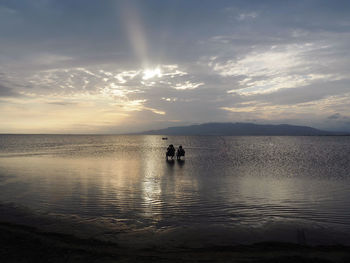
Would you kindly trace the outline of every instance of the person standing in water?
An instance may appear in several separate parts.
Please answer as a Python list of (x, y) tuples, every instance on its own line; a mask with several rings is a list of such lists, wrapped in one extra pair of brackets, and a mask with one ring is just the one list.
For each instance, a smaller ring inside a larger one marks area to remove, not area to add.
[(181, 145), (180, 145), (176, 153), (177, 160), (181, 160), (181, 156), (185, 156), (185, 151), (182, 147)]
[(172, 160), (175, 154), (175, 149), (173, 145), (171, 143), (167, 149), (166, 155), (167, 161), (169, 156), (171, 157)]

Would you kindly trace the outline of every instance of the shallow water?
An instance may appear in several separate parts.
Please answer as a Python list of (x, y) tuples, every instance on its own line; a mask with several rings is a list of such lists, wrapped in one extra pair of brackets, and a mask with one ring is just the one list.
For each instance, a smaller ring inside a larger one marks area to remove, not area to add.
[[(44, 214), (67, 216), (75, 215), (88, 222), (97, 221), (118, 225), (123, 224), (123, 231), (131, 233), (137, 230), (151, 229), (155, 231), (177, 230), (196, 229), (215, 229), (216, 233), (221, 233), (236, 229), (265, 229), (272, 225), (288, 225), (296, 229), (313, 229), (350, 235), (350, 137), (231, 137), (209, 136), (170, 136), (167, 141), (161, 140), (162, 136), (88, 136), (52, 135), (0, 135), (0, 202), (16, 204)], [(165, 161), (165, 149), (170, 142), (176, 146), (183, 145), (186, 151), (186, 156), (183, 161)], [(275, 239), (281, 238), (276, 234)]]

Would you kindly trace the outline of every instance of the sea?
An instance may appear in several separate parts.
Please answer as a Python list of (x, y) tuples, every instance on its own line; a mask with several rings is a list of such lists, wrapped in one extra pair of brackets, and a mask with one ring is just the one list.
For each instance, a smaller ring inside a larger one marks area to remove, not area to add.
[[(152, 246), (156, 245), (200, 247), (210, 245), (225, 245), (271, 241), (307, 244), (350, 244), (350, 136), (168, 136), (168, 140), (162, 140), (166, 136), (148, 135), (9, 135), (2, 134), (0, 140), (0, 219), (20, 224), (26, 224), (52, 231), (72, 232), (94, 238), (99, 238), (124, 245)], [(186, 153), (181, 160), (166, 160), (165, 153), (169, 144), (182, 145)]]

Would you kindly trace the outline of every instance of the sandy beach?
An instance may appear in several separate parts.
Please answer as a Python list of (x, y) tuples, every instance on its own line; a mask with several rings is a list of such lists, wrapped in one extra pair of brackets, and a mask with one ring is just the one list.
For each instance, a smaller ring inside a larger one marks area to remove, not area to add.
[[(181, 243), (181, 233), (165, 237), (162, 242), (149, 245), (141, 245), (132, 245), (132, 240), (119, 242), (110, 240), (118, 240), (119, 234), (115, 231), (110, 234), (115, 235), (114, 239), (107, 239), (97, 234), (102, 230), (97, 226), (80, 224), (74, 220), (36, 214), (24, 208), (1, 204), (0, 208), (1, 212), (0, 221), (0, 262), (7, 262), (140, 262), (350, 262), (350, 247), (341, 245), (314, 246), (298, 243), (276, 242), (262, 242), (249, 244), (213, 245)], [(197, 233), (199, 238), (201, 233)]]
[(1, 247), (0, 262), (110, 262), (349, 262), (350, 258), (349, 247), (341, 246), (319, 246), (313, 247), (287, 243), (260, 243), (249, 245), (241, 245), (222, 247), (210, 247), (197, 249), (182, 247), (167, 249), (160, 249), (156, 247), (149, 249), (139, 249), (120, 247), (116, 244), (93, 239), (84, 239), (78, 238), (72, 235), (44, 232), (32, 227), (2, 222), (0, 224), (0, 243)]

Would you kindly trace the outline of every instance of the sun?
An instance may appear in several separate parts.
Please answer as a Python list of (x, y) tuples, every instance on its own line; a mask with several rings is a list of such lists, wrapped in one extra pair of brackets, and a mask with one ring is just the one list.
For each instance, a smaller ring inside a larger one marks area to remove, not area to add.
[(159, 67), (158, 67), (154, 69), (147, 69), (143, 71), (143, 80), (147, 80), (152, 78), (157, 77), (159, 78), (162, 77), (162, 73)]

